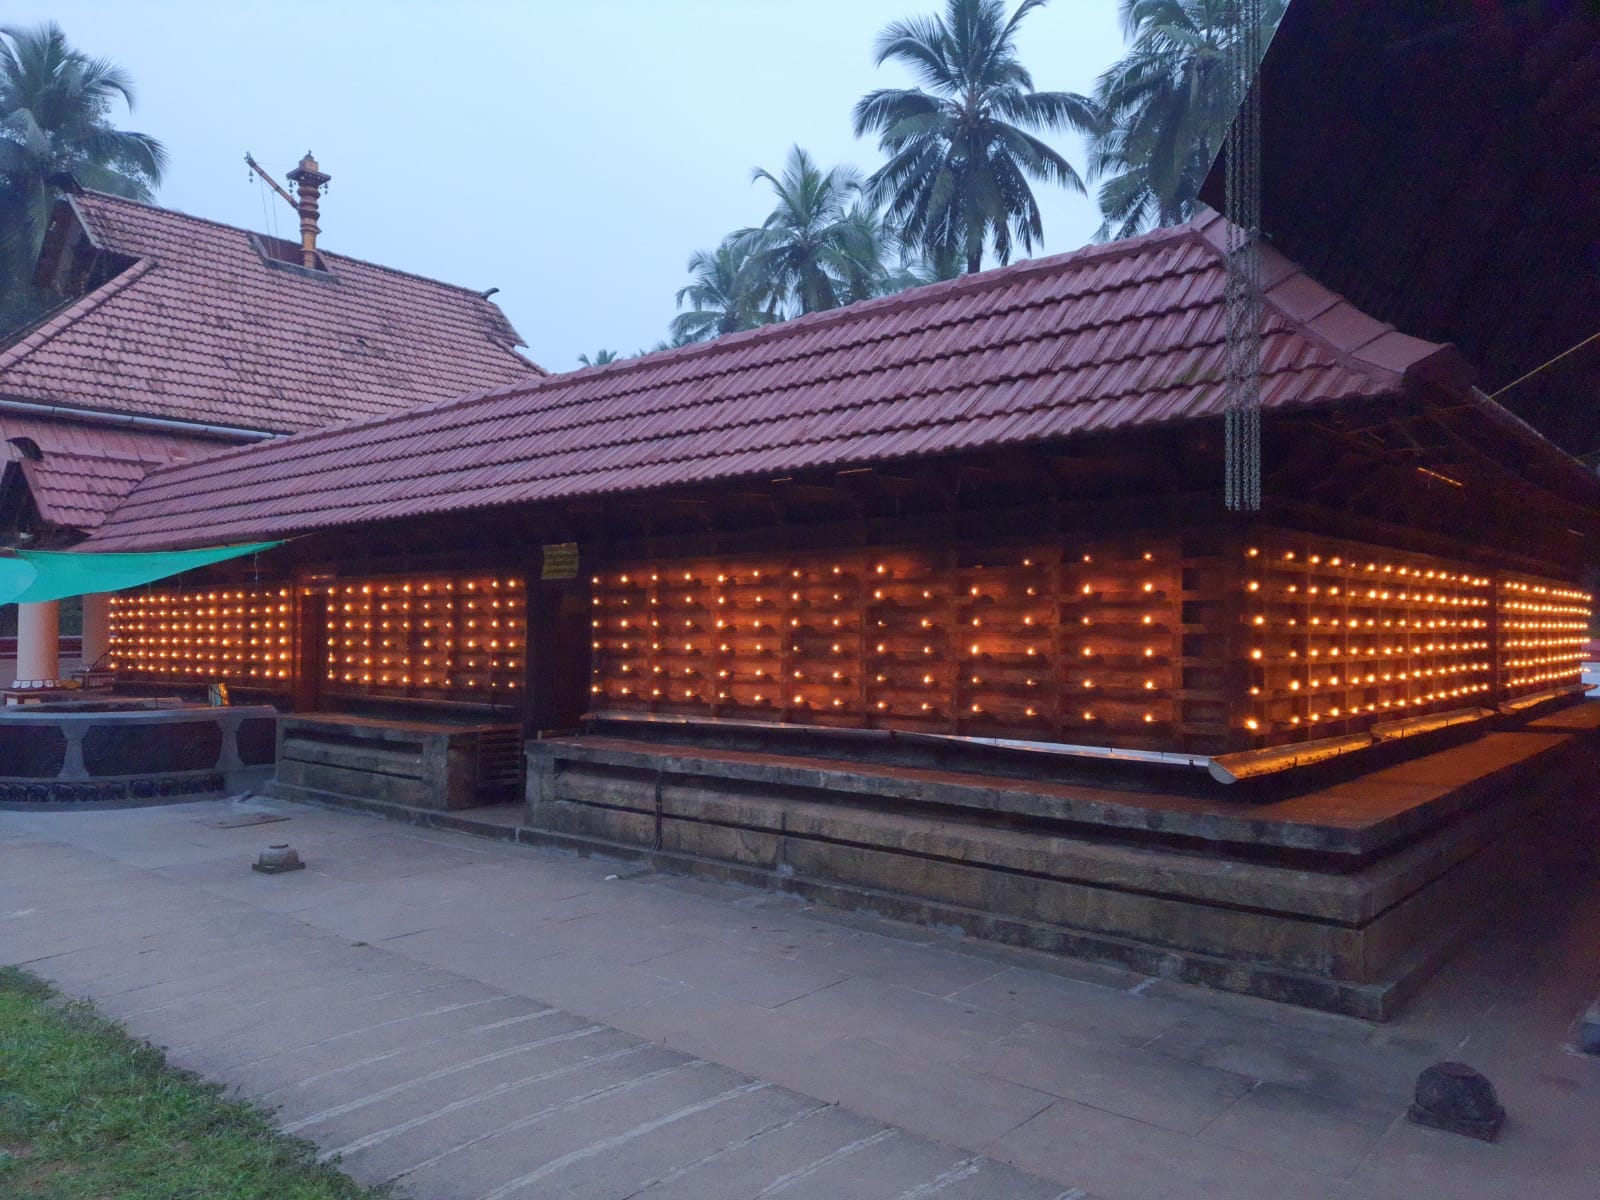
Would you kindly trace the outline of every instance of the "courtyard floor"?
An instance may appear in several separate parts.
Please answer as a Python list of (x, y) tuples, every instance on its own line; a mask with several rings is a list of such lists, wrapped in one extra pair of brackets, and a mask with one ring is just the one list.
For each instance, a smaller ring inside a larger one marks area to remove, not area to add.
[[(1578, 1018), (1600, 990), (1600, 883), (1559, 879), (1458, 955), (1395, 1021), (1380, 1025), (1236, 997), (734, 888), (345, 813), (249, 798), (117, 811), (0, 814), (0, 963), (22, 965), (168, 1050), (169, 1059), (274, 1108), (281, 1128), (311, 1140), (364, 1184), (392, 1180), (416, 1200), (561, 1196), (573, 1200), (977, 1200), (1386, 1199), (1435, 1194), (1486, 1200), (1600, 1195), (1600, 1062), (1571, 1049)], [(1491, 1077), (1510, 1116), (1493, 1145), (1412, 1126), (1403, 1118), (1418, 1071), (1441, 1058), (1463, 1060)], [(294, 844), (310, 868), (273, 877), (248, 870), (257, 852), (275, 841)]]

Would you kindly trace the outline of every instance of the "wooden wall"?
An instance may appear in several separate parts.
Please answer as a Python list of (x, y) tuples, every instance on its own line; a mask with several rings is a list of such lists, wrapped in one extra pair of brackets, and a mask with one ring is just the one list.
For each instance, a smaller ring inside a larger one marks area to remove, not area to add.
[(1486, 706), (1579, 683), (1592, 597), (1553, 578), (1500, 573), (1463, 558), (1445, 558), (1323, 536), (1263, 528), (1238, 551), (1243, 649), (1248, 669), (1248, 698), (1241, 712), (1246, 746), (1270, 746), (1364, 731), (1379, 723)]
[(571, 726), (582, 704), (554, 694), (587, 686), (587, 710), (886, 729), (1212, 755), (1361, 732), (1384, 722), (1483, 707), (1578, 684), (1593, 599), (1561, 580), (1346, 539), (1266, 527), (1216, 535), (1126, 531), (1109, 537), (783, 550), (678, 557), (668, 553), (613, 563), (567, 590), (587, 599), (591, 674), (585, 685), (554, 671), (575, 622), (529, 627), (527, 578), (518, 572), (434, 571), (310, 583), (171, 589), (118, 598), (113, 606), (113, 664), (127, 682), (229, 685), (286, 694), (307, 682), (319, 707), (366, 703), (516, 708), (537, 726)]
[(517, 704), (525, 684), (527, 652), (525, 579), (517, 574), (465, 571), (366, 577), (305, 585), (285, 582), (234, 588), (178, 588), (114, 598), (112, 612), (112, 664), (122, 680), (135, 683), (199, 684), (216, 682), (283, 695), (300, 692), (297, 684), (313, 682), (318, 702), (387, 700), (421, 703)]
[[(1322, 412), (1274, 421), (1269, 460), (1280, 464), (1263, 515), (1244, 517), (1220, 506), (1221, 432), (1211, 426), (775, 479), (377, 524), (298, 538), (269, 559), (290, 584), (252, 582), (239, 563), (211, 569), (212, 586), (153, 590), (120, 603), (116, 646), (123, 679), (268, 687), (297, 707), (483, 708), (533, 729), (573, 729), (587, 710), (891, 729), (1214, 755), (1363, 731), (1383, 722), (1493, 705), (1577, 684), (1591, 599), (1572, 584), (1588, 567), (1583, 520), (1517, 475), (1456, 465), (1434, 409), (1416, 403), (1363, 428), (1356, 412)], [(292, 660), (248, 658), (265, 634), (245, 609), (290, 586)], [(499, 646), (485, 648), (459, 602), (468, 581), (488, 595), (501, 585)], [(580, 577), (541, 579), (541, 544), (576, 543), (583, 566)], [(1423, 438), (1435, 463), (1469, 482), (1419, 469), (1410, 438)], [(452, 612), (418, 606), (449, 583)]]
[(295, 630), (293, 591), (286, 582), (244, 586), (176, 587), (112, 597), (110, 610), (111, 666), (123, 679), (180, 683), (228, 682), (271, 691), (286, 691), (295, 671)]
[(437, 573), (337, 581), (327, 586), (322, 605), (324, 650), (318, 665), (324, 699), (389, 699), (467, 701), (513, 693), (522, 687), (526, 655), (525, 582), (521, 576), (483, 573)]
[(834, 552), (643, 560), (617, 566), (592, 579), (594, 670), (592, 708), (1153, 748), (1176, 737), (1181, 579), (1174, 538), (1150, 537), (1129, 541), (998, 545), (979, 551), (906, 546)]
[(1574, 684), (1580, 679), (1593, 609), (1593, 596), (1558, 580), (1524, 575), (1503, 575), (1496, 579), (1497, 628), (1498, 632), (1497, 683), (1501, 695), (1510, 700), (1557, 686)]
[(1031, 542), (971, 551), (904, 546), (842, 552), (637, 559), (592, 577), (593, 710), (888, 729), (1216, 754), (1360, 732), (1385, 722), (1486, 706), (1579, 681), (1589, 596), (1549, 578), (1498, 575), (1466, 562), (1323, 536), (1265, 529), (1227, 539), (1225, 554), (1197, 554), (1177, 537), (1150, 535), (1062, 546)]

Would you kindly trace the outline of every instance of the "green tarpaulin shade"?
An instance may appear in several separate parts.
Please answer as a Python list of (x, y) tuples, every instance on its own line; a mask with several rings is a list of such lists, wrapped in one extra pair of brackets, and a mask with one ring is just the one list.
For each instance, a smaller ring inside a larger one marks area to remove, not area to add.
[(160, 553), (89, 553), (50, 551), (18, 551), (12, 556), (0, 557), (0, 604), (45, 602), (78, 595), (119, 591), (164, 579), (193, 569), (274, 548), (282, 541), (267, 542)]

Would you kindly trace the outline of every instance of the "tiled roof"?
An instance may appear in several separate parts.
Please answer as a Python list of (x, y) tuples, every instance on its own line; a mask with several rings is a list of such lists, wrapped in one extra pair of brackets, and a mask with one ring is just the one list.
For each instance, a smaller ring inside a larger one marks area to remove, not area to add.
[(276, 432), (293, 432), (411, 408), (472, 390), (529, 379), (543, 372), (512, 349), (521, 341), (497, 307), (473, 292), (324, 251), (325, 278), (267, 265), (248, 231), (103, 194), (87, 191), (66, 201), (97, 249), (134, 260), (130, 266), (0, 352), (0, 396), (39, 403)]
[(230, 444), (212, 439), (185, 437), (175, 433), (108, 427), (43, 416), (0, 412), (0, 440), (9, 443), (14, 439), (37, 446), (43, 457), (35, 461), (13, 445), (0, 446), (0, 459), (8, 454), (26, 482), (42, 520), (50, 524), (86, 532), (99, 527), (104, 518), (147, 472), (158, 465), (197, 459), (216, 452)]
[(22, 461), (21, 469), (42, 518), (56, 525), (87, 531), (96, 528), (147, 472), (150, 464), (124, 460), (72, 455), (52, 455), (44, 462)]
[[(1209, 212), (1192, 224), (1054, 258), (1036, 260), (692, 346), (468, 397), (400, 415), (224, 453), (205, 462), (155, 471), (118, 507), (93, 545), (109, 550), (237, 541), (386, 519), (945, 453), (1215, 416), (1225, 407), (1224, 224)], [(1267, 409), (1401, 394), (1414, 373), (1462, 369), (1453, 352), (1372, 321), (1268, 251), (1262, 394)]]

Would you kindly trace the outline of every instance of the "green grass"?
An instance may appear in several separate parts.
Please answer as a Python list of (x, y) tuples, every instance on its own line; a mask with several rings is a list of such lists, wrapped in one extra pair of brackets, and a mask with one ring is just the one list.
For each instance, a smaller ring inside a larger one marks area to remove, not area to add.
[(220, 1088), (167, 1066), (162, 1054), (79, 1003), (63, 1002), (44, 983), (17, 969), (0, 967), (0, 1196), (8, 1200), (245, 1200), (379, 1200), (389, 1193), (362, 1188), (330, 1166), (316, 1164), (312, 1145), (277, 1133), (261, 1109), (222, 1097)]

